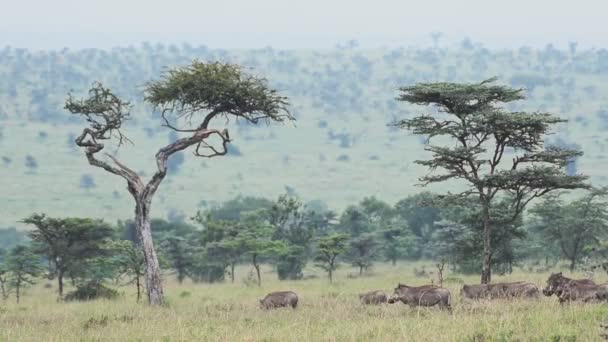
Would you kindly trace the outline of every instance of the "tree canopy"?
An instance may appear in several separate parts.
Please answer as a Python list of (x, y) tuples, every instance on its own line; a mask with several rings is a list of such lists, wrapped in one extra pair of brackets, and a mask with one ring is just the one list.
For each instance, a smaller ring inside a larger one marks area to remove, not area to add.
[[(510, 199), (509, 208), (512, 214), (510, 220), (515, 220), (530, 201), (557, 189), (574, 189), (588, 187), (584, 182), (587, 177), (580, 175), (567, 175), (563, 168), (575, 158), (582, 155), (581, 151), (554, 146), (545, 146), (544, 139), (554, 125), (566, 121), (548, 113), (509, 112), (501, 105), (524, 98), (523, 90), (495, 84), (496, 77), (477, 83), (462, 84), (445, 82), (433, 83), (422, 83), (412, 86), (401, 87), (397, 100), (419, 105), (435, 105), (437, 112), (398, 121), (394, 125), (411, 131), (415, 134), (427, 137), (426, 151), (431, 153), (432, 159), (415, 161), (432, 172), (420, 179), (423, 185), (451, 180), (462, 180), (468, 188), (459, 194), (448, 194), (448, 198), (476, 197), (481, 205), (484, 240), (482, 283), (490, 282), (492, 253), (491, 238), (492, 226), (498, 222), (492, 212), (492, 203), (496, 196), (506, 196)], [(441, 145), (432, 144), (439, 136)], [(512, 162), (506, 161), (508, 155)], [(437, 169), (444, 171), (436, 174)]]

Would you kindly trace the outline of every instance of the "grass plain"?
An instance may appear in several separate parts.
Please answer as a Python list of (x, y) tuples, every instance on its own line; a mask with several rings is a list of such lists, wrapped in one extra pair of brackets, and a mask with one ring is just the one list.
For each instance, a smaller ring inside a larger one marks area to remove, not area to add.
[[(262, 287), (247, 285), (246, 276), (251, 268), (240, 265), (235, 283), (209, 284), (178, 283), (168, 277), (166, 285), (167, 305), (156, 308), (135, 301), (134, 287), (119, 287), (122, 296), (116, 300), (63, 303), (56, 301), (56, 287), (43, 286), (47, 280), (27, 290), (20, 304), (16, 304), (13, 297), (0, 304), (0, 341), (268, 341), (601, 341), (602, 327), (608, 312), (608, 304), (573, 304), (560, 306), (555, 297), (548, 298), (543, 296), (537, 300), (495, 301), (463, 301), (458, 294), (463, 283), (479, 283), (476, 275), (447, 274), (444, 286), (451, 291), (454, 311), (452, 315), (434, 308), (413, 309), (400, 303), (391, 305), (365, 306), (359, 303), (358, 293), (378, 288), (390, 293), (398, 282), (416, 285), (430, 283), (429, 278), (414, 277), (413, 267), (421, 267), (422, 263), (402, 263), (394, 266), (379, 263), (368, 276), (353, 278), (347, 275), (355, 271), (346, 266), (340, 269), (332, 285), (318, 269), (310, 268), (308, 273), (318, 274), (319, 278), (297, 281), (278, 281), (270, 266), (264, 269)], [(289, 289), (298, 293), (301, 302), (296, 310), (284, 309), (266, 311), (259, 309), (258, 300), (268, 292)], [(512, 275), (495, 275), (494, 281), (528, 280), (543, 288), (549, 271), (537, 273), (518, 268)], [(602, 273), (596, 277), (596, 281), (607, 281)], [(427, 270), (431, 270), (432, 263), (426, 263)]]

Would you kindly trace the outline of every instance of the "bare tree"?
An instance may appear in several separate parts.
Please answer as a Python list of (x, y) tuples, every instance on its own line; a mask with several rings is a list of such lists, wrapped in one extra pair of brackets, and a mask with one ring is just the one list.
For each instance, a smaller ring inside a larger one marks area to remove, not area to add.
[[(87, 98), (77, 100), (70, 94), (64, 108), (70, 112), (82, 116), (89, 124), (75, 140), (76, 144), (83, 149), (90, 165), (101, 168), (126, 180), (128, 190), (135, 200), (135, 226), (143, 251), (146, 267), (146, 290), (149, 303), (156, 305), (163, 303), (163, 292), (160, 268), (151, 233), (150, 214), (152, 199), (167, 173), (168, 158), (175, 153), (193, 147), (195, 156), (209, 158), (226, 155), (230, 138), (227, 129), (215, 129), (208, 127), (214, 118), (242, 119), (252, 124), (263, 122), (294, 120), (287, 108), (287, 99), (279, 95), (276, 90), (269, 88), (266, 79), (244, 73), (240, 66), (221, 62), (205, 63), (194, 60), (191, 65), (167, 70), (160, 79), (146, 84), (144, 100), (160, 111), (163, 126), (187, 135), (160, 149), (156, 155), (157, 170), (147, 183), (134, 171), (109, 153), (105, 155), (113, 162), (108, 162), (98, 158), (98, 153), (104, 149), (103, 140), (116, 139), (118, 146), (130, 141), (122, 132), (124, 122), (130, 118), (130, 103), (122, 100), (109, 89), (98, 83), (94, 83)], [(218, 137), (220, 142), (216, 147), (208, 142), (211, 137)]]

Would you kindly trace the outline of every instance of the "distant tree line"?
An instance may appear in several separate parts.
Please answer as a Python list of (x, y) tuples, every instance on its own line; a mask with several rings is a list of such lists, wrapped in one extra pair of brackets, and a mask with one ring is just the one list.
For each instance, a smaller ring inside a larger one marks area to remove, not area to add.
[[(234, 50), (214, 49), (204, 46), (143, 43), (139, 46), (117, 47), (110, 50), (99, 49), (35, 51), (8, 46), (0, 47), (0, 62), (5, 71), (0, 82), (0, 94), (4, 107), (0, 111), (0, 120), (5, 118), (52, 122), (62, 122), (69, 120), (62, 112), (65, 93), (71, 89), (86, 89), (94, 80), (104, 79), (118, 93), (131, 98), (138, 98), (138, 92), (132, 84), (144, 84), (163, 71), (164, 66), (178, 65), (195, 58), (203, 60), (237, 60), (276, 81), (271, 86), (284, 90), (291, 97), (311, 99), (310, 109), (332, 114), (351, 113), (395, 113), (398, 109), (392, 94), (369, 91), (390, 84), (394, 86), (440, 79), (448, 81), (484, 79), (497, 69), (500, 77), (511, 85), (526, 87), (533, 102), (537, 100), (563, 112), (573, 112), (577, 102), (598, 103), (603, 90), (595, 81), (596, 75), (608, 75), (608, 51), (604, 49), (559, 49), (550, 44), (542, 48), (523, 47), (510, 50), (491, 50), (478, 43), (465, 39), (459, 47), (399, 48), (370, 51), (349, 47), (320, 51), (305, 52), (271, 49)], [(602, 129), (608, 126), (605, 111), (598, 107), (593, 114), (602, 124)], [(138, 123), (146, 123), (146, 116), (138, 116)], [(582, 123), (594, 119), (580, 115)]]
[[(195, 213), (189, 222), (152, 219), (153, 238), (159, 246), (159, 254), (163, 268), (170, 271), (180, 283), (187, 279), (196, 282), (235, 282), (236, 265), (248, 265), (257, 284), (263, 281), (260, 265), (271, 264), (280, 280), (296, 280), (306, 278), (308, 265), (326, 272), (330, 281), (334, 279), (334, 271), (340, 267), (353, 267), (358, 276), (364, 276), (379, 262), (397, 263), (418, 260), (433, 260), (444, 263), (454, 272), (477, 273), (481, 270), (483, 249), (481, 207), (474, 201), (463, 201), (458, 204), (440, 207), (436, 205), (437, 194), (422, 192), (407, 197), (392, 205), (371, 196), (349, 206), (340, 214), (327, 209), (317, 210), (295, 197), (283, 195), (274, 201), (256, 197), (238, 197), (206, 210)], [(85, 299), (117, 295), (108, 285), (130, 285), (139, 302), (143, 293), (144, 261), (133, 222), (129, 220), (112, 225), (98, 219), (78, 218), (52, 218), (39, 213), (22, 220), (33, 228), (13, 241), (14, 245), (4, 244), (0, 254), (0, 287), (3, 300), (13, 296), (19, 301), (24, 288), (43, 278), (55, 281), (59, 297), (66, 300)], [(567, 260), (572, 269), (593, 261), (600, 265), (606, 263), (608, 232), (607, 192), (601, 189), (592, 191), (578, 199), (565, 200), (565, 193), (556, 193), (537, 203), (529, 212), (527, 223), (520, 219), (499, 228), (493, 238), (495, 249), (493, 263), (496, 273), (510, 273), (516, 265), (535, 264), (539, 267), (552, 267), (560, 260)], [(0, 236), (14, 236), (18, 231), (11, 229), (0, 230)], [(497, 208), (508, 208), (508, 201), (498, 202)], [(73, 290), (64, 294), (65, 283)]]

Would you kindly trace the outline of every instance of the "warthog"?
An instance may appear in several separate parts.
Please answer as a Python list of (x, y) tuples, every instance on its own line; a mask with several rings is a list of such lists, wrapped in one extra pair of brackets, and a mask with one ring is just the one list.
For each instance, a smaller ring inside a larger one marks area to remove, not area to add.
[(375, 305), (385, 303), (388, 301), (388, 297), (386, 293), (380, 290), (376, 290), (361, 294), (359, 296), (360, 301), (364, 304), (373, 304)]
[(423, 306), (431, 306), (438, 305), (440, 309), (446, 309), (451, 312), (451, 298), (449, 290), (431, 285), (427, 285), (418, 287), (412, 287), (405, 285), (399, 284), (394, 290), (393, 295), (388, 299), (388, 303), (393, 303), (400, 301), (405, 304), (410, 305), (410, 307)]
[(587, 303), (608, 301), (608, 284), (602, 284), (598, 285), (592, 284), (583, 284), (572, 282), (570, 282), (562, 286), (559, 296), (559, 300), (560, 304), (572, 301), (581, 301)]
[(291, 307), (295, 309), (298, 303), (298, 297), (296, 293), (292, 291), (282, 291), (278, 292), (274, 292), (270, 293), (260, 300), (260, 304), (263, 309), (270, 309), (282, 307)]
[(547, 281), (547, 286), (541, 292), (546, 296), (550, 296), (554, 294), (560, 297), (562, 293), (564, 286), (568, 284), (593, 285), (597, 285), (590, 279), (581, 279), (577, 280), (568, 278), (563, 276), (562, 272), (557, 273), (552, 273)]
[(539, 290), (537, 286), (528, 282), (513, 282), (511, 283), (479, 284), (480, 285), (464, 285), (460, 293), (463, 298), (476, 299), (486, 298), (490, 299), (501, 298), (536, 298), (539, 294)]

